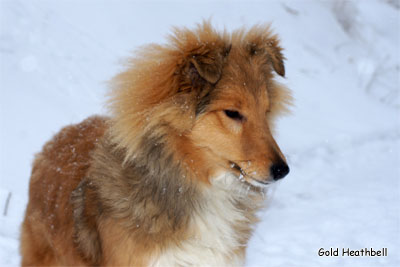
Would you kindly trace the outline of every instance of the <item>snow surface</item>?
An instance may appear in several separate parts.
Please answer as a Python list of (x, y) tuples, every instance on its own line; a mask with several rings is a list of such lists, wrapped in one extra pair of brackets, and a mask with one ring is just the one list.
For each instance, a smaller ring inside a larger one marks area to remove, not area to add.
[[(191, 26), (209, 16), (218, 28), (231, 30), (241, 26), (272, 21), (275, 29), (280, 35), (285, 49), (287, 78), (282, 81), (293, 90), (296, 101), (292, 115), (279, 120), (278, 142), (288, 158), (292, 173), (275, 188), (267, 210), (261, 213), (262, 220), (250, 242), (247, 255), (247, 266), (400, 266), (400, 102), (399, 98), (400, 90), (400, 4), (397, 0), (341, 1), (259, 1), (255, 2), (211, 1), (140, 2), (124, 1), (0, 1), (0, 266), (14, 266), (20, 263), (18, 248), (19, 228), (24, 214), (32, 159), (46, 141), (64, 125), (76, 123), (93, 114), (106, 112), (103, 105), (107, 88), (106, 82), (120, 69), (119, 61), (131, 54), (133, 48), (152, 42), (162, 42), (172, 26)], [(317, 253), (320, 247), (327, 248), (334, 247), (355, 249), (387, 247), (389, 256), (385, 257), (319, 257)]]

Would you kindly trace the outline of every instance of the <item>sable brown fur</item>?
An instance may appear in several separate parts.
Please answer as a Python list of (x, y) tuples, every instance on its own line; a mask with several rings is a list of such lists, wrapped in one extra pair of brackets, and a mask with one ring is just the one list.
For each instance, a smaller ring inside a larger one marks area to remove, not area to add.
[[(167, 45), (149, 45), (138, 51), (136, 57), (127, 62), (126, 70), (113, 79), (109, 102), (111, 117), (91, 117), (79, 124), (66, 127), (44, 146), (43, 151), (35, 157), (30, 184), (29, 200), (21, 236), (22, 265), (123, 265), (142, 266), (168, 264), (197, 264), (195, 255), (188, 260), (179, 258), (193, 240), (207, 235), (200, 231), (202, 221), (213, 224), (208, 221), (209, 211), (218, 212), (219, 206), (226, 201), (227, 208), (231, 207), (232, 218), (221, 218), (214, 221), (227, 224), (214, 228), (234, 232), (234, 237), (226, 237), (226, 245), (215, 249), (215, 262), (236, 264), (244, 257), (246, 245), (256, 221), (255, 212), (261, 207), (264, 190), (253, 184), (259, 182), (270, 183), (270, 165), (286, 160), (272, 136), (274, 118), (286, 111), (291, 99), (287, 89), (274, 80), (274, 73), (285, 76), (284, 60), (277, 36), (271, 33), (268, 26), (255, 26), (249, 30), (241, 29), (230, 34), (217, 32), (207, 21), (193, 30), (176, 28)], [(235, 185), (238, 195), (221, 186), (215, 178), (227, 172), (237, 177), (244, 175), (243, 184)], [(245, 115), (242, 120), (228, 118), (224, 111), (234, 109)], [(248, 195), (242, 194), (242, 187), (247, 189)], [(204, 245), (214, 241), (203, 239)], [(203, 247), (199, 245), (200, 260)]]
[[(71, 192), (76, 189), (78, 185), (86, 174), (91, 160), (89, 155), (103, 135), (106, 128), (106, 119), (101, 117), (91, 117), (80, 124), (66, 127), (45, 145), (41, 153), (36, 156), (32, 171), (29, 192), (29, 201), (24, 222), (23, 221), (21, 240), (22, 265), (83, 265), (84, 261), (75, 248), (74, 239), (74, 223), (72, 219), (73, 209), (70, 202)], [(86, 221), (90, 224), (94, 222)]]

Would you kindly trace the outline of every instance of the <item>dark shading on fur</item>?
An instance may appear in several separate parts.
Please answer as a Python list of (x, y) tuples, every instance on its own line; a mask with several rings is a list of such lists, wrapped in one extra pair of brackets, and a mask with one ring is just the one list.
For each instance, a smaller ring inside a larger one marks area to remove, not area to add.
[(81, 254), (87, 261), (95, 265), (99, 265), (101, 260), (101, 240), (97, 228), (98, 228), (97, 221), (102, 212), (95, 196), (95, 192), (93, 186), (87, 184), (87, 180), (84, 179), (72, 193), (71, 196), (71, 203), (73, 207), (74, 233), (74, 239)]
[(140, 145), (142, 153), (133, 162), (123, 163), (125, 155), (122, 149), (118, 149), (105, 137), (93, 155), (94, 163), (88, 174), (87, 180), (93, 183), (95, 187), (99, 186), (99, 196), (102, 206), (107, 213), (118, 219), (124, 219), (126, 227), (135, 228), (140, 224), (140, 230), (152, 235), (156, 241), (158, 235), (167, 232), (172, 232), (186, 224), (192, 212), (199, 204), (196, 186), (184, 173), (178, 163), (174, 161), (172, 154), (165, 151), (162, 137), (156, 138), (149, 137), (143, 139)]

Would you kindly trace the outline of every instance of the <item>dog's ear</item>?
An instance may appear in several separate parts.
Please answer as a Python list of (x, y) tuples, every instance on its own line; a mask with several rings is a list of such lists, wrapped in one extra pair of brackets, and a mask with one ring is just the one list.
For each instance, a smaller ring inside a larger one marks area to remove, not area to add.
[(216, 84), (221, 77), (223, 67), (230, 50), (231, 46), (227, 45), (217, 47), (202, 47), (191, 52), (187, 57), (186, 63), (183, 72), (184, 80), (191, 85), (191, 87), (197, 88), (202, 87), (207, 84)]
[(271, 38), (271, 39), (267, 41), (265, 48), (268, 58), (272, 65), (274, 70), (281, 76), (283, 77), (285, 76), (284, 57), (282, 53), (282, 48), (280, 47), (276, 38)]
[[(270, 36), (268, 30), (266, 30), (267, 34), (263, 34), (252, 36), (249, 39), (248, 49), (251, 56), (256, 55), (260, 55), (260, 54), (265, 56), (268, 62), (272, 67), (276, 73), (283, 77), (285, 76), (285, 71), (284, 62), (283, 62), (285, 58), (282, 53), (282, 49), (279, 44), (279, 40), (276, 35)], [(250, 31), (249, 35), (254, 33)]]
[(222, 72), (223, 65), (225, 61), (225, 59), (228, 54), (230, 50), (230, 46), (225, 48), (225, 47), (212, 50), (205, 54), (196, 55), (192, 55), (190, 62), (194, 65), (193, 66), (201, 77), (212, 84), (214, 84), (220, 79)]

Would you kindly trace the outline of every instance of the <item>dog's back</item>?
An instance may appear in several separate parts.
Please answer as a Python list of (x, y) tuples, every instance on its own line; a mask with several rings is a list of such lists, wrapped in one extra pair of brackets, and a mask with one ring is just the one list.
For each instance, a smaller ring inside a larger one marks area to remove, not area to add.
[(22, 265), (57, 265), (61, 263), (65, 265), (80, 265), (84, 264), (74, 248), (73, 220), (70, 199), (71, 192), (76, 188), (88, 170), (90, 163), (90, 154), (99, 140), (104, 134), (107, 127), (106, 118), (95, 116), (87, 119), (79, 124), (65, 127), (46, 144), (41, 152), (35, 158), (30, 182), (29, 201), (24, 222), (22, 226), (21, 248), (22, 256)]

